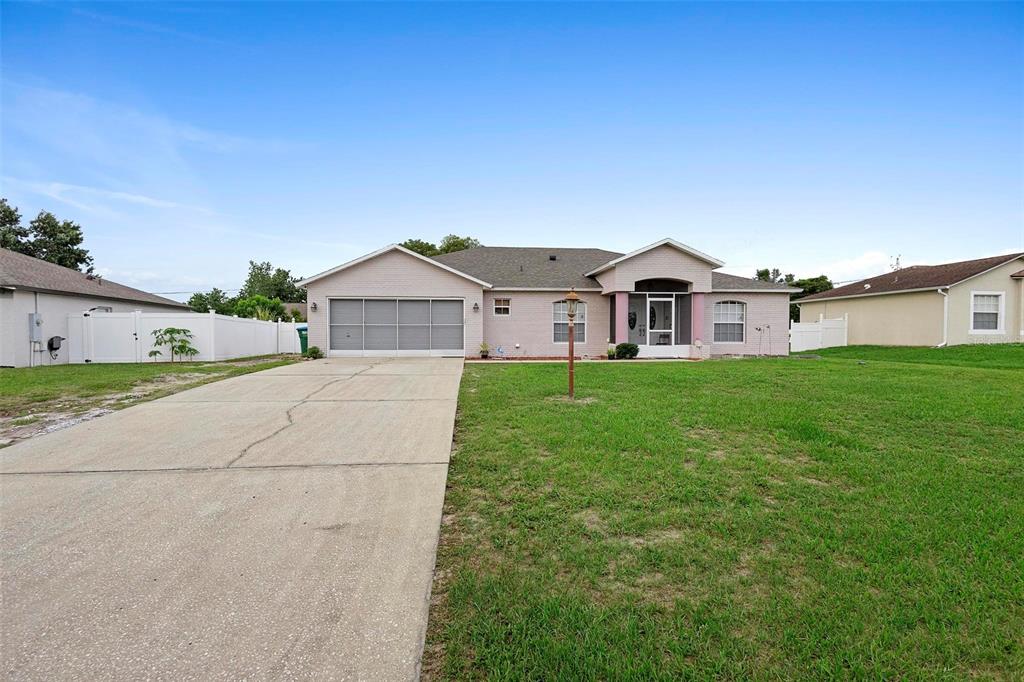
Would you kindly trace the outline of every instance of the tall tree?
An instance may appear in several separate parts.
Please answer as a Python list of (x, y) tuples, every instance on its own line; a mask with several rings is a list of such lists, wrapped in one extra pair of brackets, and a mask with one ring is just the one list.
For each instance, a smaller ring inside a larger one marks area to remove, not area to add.
[(274, 268), (270, 262), (261, 262), (249, 261), (250, 268), (248, 276), (239, 294), (239, 298), (246, 298), (259, 295), (271, 299), (276, 298), (286, 302), (304, 302), (306, 298), (306, 290), (294, 284), (302, 278), (292, 277), (290, 271), (282, 268)]
[[(790, 283), (793, 286), (802, 289), (802, 291), (791, 296), (791, 301), (795, 301), (809, 295), (833, 289), (834, 285), (826, 275), (823, 274), (818, 276), (796, 280)], [(791, 303), (790, 308), (790, 317), (792, 321), (799, 321), (799, 307), (795, 303)]]
[(400, 245), (422, 255), (430, 257), (436, 255), (449, 253), (482, 246), (481, 242), (475, 238), (468, 236), (464, 237), (450, 233), (442, 239), (439, 245), (420, 239), (408, 239)]
[(438, 253), (443, 254), (450, 253), (463, 250), (482, 246), (480, 241), (472, 237), (463, 237), (453, 234), (449, 234), (443, 238), (438, 248)]
[(0, 248), (9, 249), (23, 253), (27, 252), (29, 236), (29, 230), (21, 225), (21, 215), (17, 208), (11, 205), (6, 198), (0, 198)]
[(235, 314), (241, 317), (272, 321), (273, 320), (286, 318), (285, 308), (280, 298), (271, 298), (257, 294), (249, 297), (240, 297), (235, 304)]
[(93, 269), (93, 260), (87, 249), (83, 248), (84, 235), (81, 228), (77, 223), (68, 220), (60, 221), (51, 212), (42, 211), (29, 223), (29, 250), (23, 252), (40, 259), (66, 267), (91, 273)]
[(440, 252), (437, 246), (433, 243), (418, 239), (408, 239), (400, 244), (401, 246), (422, 255), (429, 257), (440, 254)]
[(42, 210), (26, 227), (22, 226), (20, 212), (5, 199), (0, 199), (0, 247), (5, 248), (66, 267), (92, 272), (93, 259), (82, 245), (84, 237), (81, 227), (72, 221), (60, 221), (51, 213)]
[(218, 314), (229, 315), (233, 314), (235, 299), (228, 296), (226, 292), (214, 287), (209, 293), (197, 292), (192, 295), (188, 301), (189, 307), (196, 312), (206, 312), (212, 309)]
[(757, 269), (754, 279), (767, 282), (778, 283), (785, 283), (790, 284), (795, 281), (794, 274), (787, 274), (783, 276), (781, 272), (778, 268), (772, 268)]
[[(777, 268), (763, 268), (756, 271), (755, 279), (763, 281), (784, 284), (801, 289), (803, 291), (791, 295), (791, 302), (809, 295), (833, 289), (833, 284), (827, 276), (823, 274), (815, 277), (797, 279), (791, 274), (782, 275), (781, 271)], [(799, 307), (794, 303), (790, 304), (790, 317), (792, 321), (799, 321)]]

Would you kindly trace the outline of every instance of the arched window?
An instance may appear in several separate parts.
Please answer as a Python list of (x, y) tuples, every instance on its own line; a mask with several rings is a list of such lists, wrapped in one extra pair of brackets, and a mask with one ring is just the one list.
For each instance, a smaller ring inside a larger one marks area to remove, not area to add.
[(713, 337), (715, 343), (743, 343), (745, 339), (745, 316), (746, 304), (738, 301), (724, 301), (715, 303), (713, 315)]
[[(568, 343), (568, 318), (566, 301), (553, 302), (553, 343)], [(574, 342), (586, 343), (586, 302), (580, 301), (577, 305), (577, 312), (574, 327)]]

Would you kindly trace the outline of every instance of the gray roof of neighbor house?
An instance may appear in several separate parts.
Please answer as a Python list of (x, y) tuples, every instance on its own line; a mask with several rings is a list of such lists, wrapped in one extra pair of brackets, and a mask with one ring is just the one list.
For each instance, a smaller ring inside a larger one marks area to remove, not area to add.
[(186, 308), (185, 304), (97, 277), (90, 277), (79, 271), (61, 266), (6, 249), (0, 248), (0, 287), (22, 289), (41, 292), (93, 297)]
[(951, 286), (1023, 256), (1024, 252), (931, 266), (926, 265), (912, 266), (802, 298), (798, 303), (843, 297), (853, 297)]
[[(600, 289), (602, 285), (594, 278), (584, 275), (625, 254), (599, 249), (583, 248), (535, 247), (489, 247), (483, 246), (432, 257), (438, 262), (492, 284), (495, 289), (511, 288)], [(782, 284), (777, 284), (712, 272), (712, 286), (714, 290), (800, 291)]]

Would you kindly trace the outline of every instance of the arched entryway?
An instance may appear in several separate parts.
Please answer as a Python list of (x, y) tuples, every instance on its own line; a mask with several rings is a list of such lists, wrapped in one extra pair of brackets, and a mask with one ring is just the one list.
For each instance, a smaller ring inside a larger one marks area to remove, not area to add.
[(658, 278), (637, 281), (628, 296), (627, 331), (628, 341), (640, 346), (640, 356), (655, 357), (689, 357), (692, 340), (692, 303), (689, 282), (673, 279)]

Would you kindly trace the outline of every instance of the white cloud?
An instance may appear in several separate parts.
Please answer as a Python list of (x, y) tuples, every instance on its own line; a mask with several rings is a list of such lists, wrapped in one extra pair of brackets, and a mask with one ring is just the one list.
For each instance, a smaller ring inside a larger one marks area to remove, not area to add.
[[(850, 258), (831, 261), (788, 263), (780, 267), (783, 273), (793, 273), (797, 278), (810, 277), (825, 274), (834, 282), (855, 281), (887, 272), (895, 260), (895, 256), (882, 251), (872, 250)], [(751, 277), (755, 271), (765, 265), (728, 265), (722, 271), (735, 275)], [(904, 267), (912, 263), (903, 262)]]
[(207, 214), (215, 214), (211, 209), (152, 197), (145, 195), (61, 182), (45, 182), (29, 181), (4, 175), (3, 180), (6, 189), (16, 189), (52, 199), (80, 209), (96, 213), (110, 213), (109, 201), (132, 204), (150, 208), (165, 209), (180, 209)]

